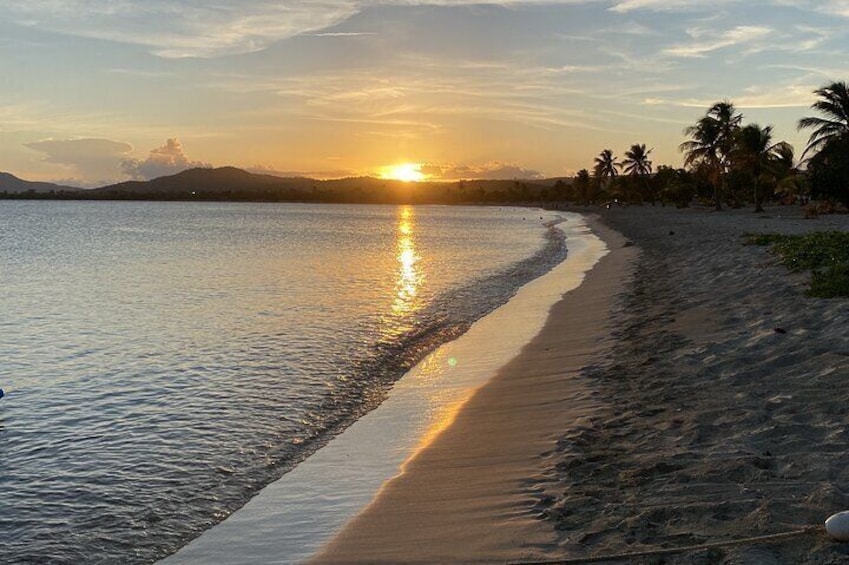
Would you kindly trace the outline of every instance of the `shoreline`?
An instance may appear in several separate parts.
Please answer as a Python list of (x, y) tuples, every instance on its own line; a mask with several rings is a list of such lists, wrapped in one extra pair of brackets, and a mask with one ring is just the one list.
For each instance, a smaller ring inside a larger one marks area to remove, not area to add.
[(556, 550), (557, 540), (552, 528), (540, 518), (539, 501), (544, 498), (542, 485), (550, 479), (545, 474), (546, 461), (555, 451), (558, 434), (599, 412), (599, 399), (579, 374), (610, 346), (611, 317), (638, 255), (638, 248), (626, 245), (621, 235), (594, 220), (587, 218), (593, 232), (604, 240), (609, 250), (587, 274), (579, 287), (563, 295), (549, 311), (543, 330), (471, 397), (437, 438), (405, 463), (403, 473), (384, 484), (378, 496), (315, 556), (311, 563), (472, 562), (513, 561), (543, 558)]
[(231, 563), (293, 563), (309, 559), (351, 518), (371, 502), (383, 484), (397, 474), (408, 458), (446, 427), (469, 397), (521, 351), (541, 330), (551, 308), (565, 291), (579, 287), (585, 273), (606, 252), (605, 244), (587, 228), (582, 215), (558, 214), (570, 246), (567, 258), (546, 274), (527, 283), (506, 303), (475, 323), (460, 337), (439, 347), (395, 383), (386, 400), (280, 479), (266, 487), (242, 508), (161, 562), (179, 564), (221, 562)]

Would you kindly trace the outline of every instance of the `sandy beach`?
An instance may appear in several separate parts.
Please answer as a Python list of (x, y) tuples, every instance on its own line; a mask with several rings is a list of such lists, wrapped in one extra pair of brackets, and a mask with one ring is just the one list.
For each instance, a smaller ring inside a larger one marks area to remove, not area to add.
[(612, 344), (611, 307), (623, 292), (638, 252), (616, 233), (597, 223), (594, 228), (612, 250), (590, 271), (585, 282), (555, 306), (541, 333), (469, 400), (448, 428), (404, 465), (404, 472), (386, 484), (373, 503), (351, 522), (314, 561), (318, 563), (481, 562), (523, 561), (543, 558), (557, 550), (558, 536), (551, 523), (541, 520), (538, 505), (545, 497), (541, 484), (548, 481), (544, 473), (562, 430), (574, 428), (601, 410), (594, 391), (579, 373)]
[[(551, 460), (547, 517), (560, 532), (559, 545), (563, 555), (583, 556), (702, 544), (783, 532), (822, 523), (831, 513), (849, 509), (849, 466), (846, 381), (849, 376), (849, 302), (844, 299), (818, 299), (804, 296), (808, 275), (790, 275), (764, 247), (742, 245), (744, 233), (798, 233), (834, 229), (849, 230), (849, 216), (829, 216), (806, 220), (798, 207), (774, 207), (759, 215), (747, 210), (719, 212), (642, 207), (606, 210), (603, 220), (642, 248), (642, 256), (616, 328), (617, 347), (602, 365), (585, 373), (607, 407), (584, 426), (570, 430), (559, 442), (560, 454)], [(666, 557), (665, 563), (842, 563), (849, 560), (849, 545), (835, 543), (818, 533), (801, 535), (778, 543), (751, 544)]]
[(502, 562), (584, 560), (641, 552), (657, 554), (608, 562), (662, 563), (839, 563), (849, 560), (849, 544), (839, 544), (810, 529), (790, 537), (662, 555), (664, 550), (728, 542), (818, 526), (833, 512), (849, 509), (849, 432), (845, 427), (849, 405), (849, 302), (842, 299), (823, 300), (804, 296), (807, 275), (790, 275), (764, 247), (744, 246), (742, 234), (756, 232), (796, 233), (849, 227), (849, 216), (828, 216), (806, 221), (797, 207), (774, 207), (757, 216), (748, 210), (716, 212), (644, 206), (601, 211), (593, 227), (611, 249), (579, 287), (555, 306), (541, 334), (471, 398), (451, 426), (407, 463), (403, 473), (385, 485), (378, 497), (327, 546), (314, 562)]

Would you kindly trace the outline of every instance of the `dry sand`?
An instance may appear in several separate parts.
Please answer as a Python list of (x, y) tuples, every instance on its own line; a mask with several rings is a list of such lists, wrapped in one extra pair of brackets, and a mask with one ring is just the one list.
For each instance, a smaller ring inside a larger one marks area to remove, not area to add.
[[(706, 543), (769, 534), (822, 523), (833, 512), (849, 509), (849, 300), (804, 297), (807, 275), (790, 275), (764, 247), (742, 246), (744, 232), (798, 233), (831, 229), (849, 230), (849, 215), (805, 220), (798, 208), (776, 207), (759, 216), (748, 210), (718, 212), (640, 207), (604, 211), (604, 221), (641, 246), (642, 257), (616, 333), (618, 345), (603, 365), (586, 374), (608, 409), (597, 414), (587, 425), (569, 430), (559, 442), (559, 453), (550, 460), (546, 516), (560, 532), (560, 549), (564, 555), (586, 556)], [(808, 534), (777, 543), (753, 544), (632, 561), (636, 563), (849, 563), (849, 545), (831, 542), (822, 534)]]
[(544, 452), (552, 452), (562, 431), (580, 424), (581, 420), (598, 412), (598, 403), (578, 373), (611, 344), (610, 310), (614, 296), (623, 292), (627, 275), (635, 263), (636, 247), (623, 247), (624, 239), (600, 226), (602, 236), (612, 249), (588, 274), (583, 284), (555, 305), (542, 332), (490, 381), (473, 395), (446, 430), (405, 465), (404, 472), (386, 484), (371, 505), (350, 523), (314, 561), (321, 563), (483, 562), (524, 560), (542, 557), (557, 549), (557, 535), (551, 524), (539, 518), (540, 482), (544, 480)]
[[(555, 306), (543, 332), (464, 407), (454, 424), (411, 461), (403, 474), (387, 484), (373, 504), (349, 525), (317, 560), (323, 562), (503, 562), (584, 558), (727, 541), (821, 524), (829, 514), (849, 508), (849, 300), (804, 297), (806, 276), (789, 274), (765, 248), (742, 245), (744, 232), (795, 233), (849, 227), (849, 215), (804, 220), (798, 208), (775, 207), (758, 216), (749, 211), (678, 210), (648, 206), (601, 211), (602, 221), (639, 247), (627, 246), (617, 233), (594, 225), (613, 251), (592, 270), (584, 284)], [(786, 539), (610, 562), (653, 563), (848, 563), (849, 544), (836, 544), (817, 532)]]

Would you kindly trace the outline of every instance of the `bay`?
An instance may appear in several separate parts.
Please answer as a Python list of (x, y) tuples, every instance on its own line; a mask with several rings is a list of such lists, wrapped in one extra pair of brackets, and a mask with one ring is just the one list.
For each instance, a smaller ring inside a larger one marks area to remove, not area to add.
[(0, 277), (4, 294), (0, 306), (0, 385), (8, 394), (0, 403), (0, 562), (150, 563), (222, 519), (382, 400), (388, 387), (428, 351), (463, 332), (474, 321), (508, 299), (521, 284), (547, 271), (566, 255), (562, 237), (546, 226), (539, 212), (513, 208), (358, 206), (275, 204), (86, 202), (5, 202), (0, 205)]

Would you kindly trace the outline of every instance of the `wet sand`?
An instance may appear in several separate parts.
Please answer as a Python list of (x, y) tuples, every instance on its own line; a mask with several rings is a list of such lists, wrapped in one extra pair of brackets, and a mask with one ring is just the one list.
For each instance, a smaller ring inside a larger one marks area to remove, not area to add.
[[(849, 563), (849, 545), (830, 541), (818, 527), (831, 514), (849, 507), (849, 300), (805, 297), (807, 274), (790, 274), (766, 248), (743, 245), (744, 233), (800, 233), (833, 229), (849, 230), (849, 216), (826, 216), (807, 221), (797, 207), (773, 207), (763, 213), (646, 207), (601, 210), (601, 223), (592, 224), (613, 250), (592, 270), (584, 284), (555, 306), (542, 333), (492, 381), (481, 388), (446, 431), (408, 463), (404, 473), (385, 485), (379, 496), (317, 557), (316, 562), (511, 562), (566, 559), (572, 562), (647, 551), (648, 557), (610, 559), (606, 562), (693, 564), (724, 563)], [(733, 543), (747, 538), (802, 530), (798, 535), (765, 541)], [(662, 551), (729, 542), (724, 545), (663, 555)]]
[(581, 426), (583, 421), (599, 413), (601, 400), (580, 374), (611, 348), (614, 316), (639, 252), (636, 247), (628, 246), (618, 234), (596, 223), (592, 229), (605, 240), (611, 250), (589, 273), (583, 284), (568, 294), (553, 308), (541, 333), (463, 406), (453, 423), (404, 465), (403, 473), (385, 484), (373, 502), (347, 525), (312, 562), (321, 563), (499, 562), (540, 559), (558, 550), (558, 535), (550, 522), (542, 519), (539, 503), (547, 497), (541, 485), (549, 480), (544, 473), (563, 430)]

